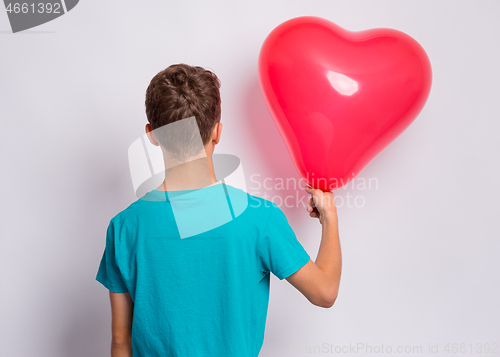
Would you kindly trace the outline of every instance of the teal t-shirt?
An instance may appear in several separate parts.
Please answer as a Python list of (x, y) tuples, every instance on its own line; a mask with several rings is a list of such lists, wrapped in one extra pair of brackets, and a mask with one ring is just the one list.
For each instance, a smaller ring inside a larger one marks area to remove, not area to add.
[(132, 331), (133, 357), (201, 357), (216, 356), (257, 357), (263, 344), (268, 304), (271, 272), (281, 280), (294, 273), (311, 259), (297, 239), (284, 214), (276, 204), (223, 183), (196, 190), (172, 191), (151, 191), (112, 218), (107, 229), (106, 244), (97, 274), (96, 279), (108, 289), (118, 293), (129, 292), (134, 304)]

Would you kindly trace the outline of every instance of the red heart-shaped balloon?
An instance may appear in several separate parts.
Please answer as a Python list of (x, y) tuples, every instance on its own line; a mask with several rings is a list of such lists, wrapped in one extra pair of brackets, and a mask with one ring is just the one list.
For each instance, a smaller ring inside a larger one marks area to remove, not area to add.
[(259, 55), (259, 80), (265, 101), (290, 153), (292, 160), (300, 175), (311, 186), (327, 191), (342, 187), (357, 175), (370, 161), (411, 124), (423, 107), (429, 95), (432, 76), (430, 62), (426, 53), (417, 41), (405, 33), (391, 29), (374, 29), (358, 32), (348, 31), (329, 21), (318, 17), (306, 16), (291, 19), (277, 26), (265, 39)]

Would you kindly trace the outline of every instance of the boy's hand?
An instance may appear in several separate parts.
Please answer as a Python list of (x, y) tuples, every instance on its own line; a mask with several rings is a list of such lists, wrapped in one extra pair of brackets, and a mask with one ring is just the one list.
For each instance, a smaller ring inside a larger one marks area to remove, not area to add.
[(334, 196), (332, 192), (324, 192), (318, 189), (313, 188), (307, 185), (304, 190), (313, 196), (309, 199), (307, 210), (312, 218), (313, 217), (319, 218), (322, 225), (325, 219), (337, 219), (337, 214)]

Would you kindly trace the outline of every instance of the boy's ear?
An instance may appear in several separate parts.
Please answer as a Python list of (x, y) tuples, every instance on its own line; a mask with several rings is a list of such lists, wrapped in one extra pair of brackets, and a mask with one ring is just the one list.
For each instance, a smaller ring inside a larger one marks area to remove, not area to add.
[(159, 142), (157, 140), (155, 136), (152, 128), (150, 124), (146, 124), (145, 129), (147, 135), (150, 142), (155, 146), (159, 146)]
[(214, 144), (215, 145), (219, 143), (221, 135), (222, 127), (222, 122), (221, 124), (220, 122), (215, 124), (212, 135), (212, 140)]

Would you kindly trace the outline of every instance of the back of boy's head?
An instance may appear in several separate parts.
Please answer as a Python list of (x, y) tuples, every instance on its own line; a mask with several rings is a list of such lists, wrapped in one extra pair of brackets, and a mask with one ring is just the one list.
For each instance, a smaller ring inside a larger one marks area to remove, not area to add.
[[(181, 63), (172, 65), (155, 75), (152, 79), (147, 89), (145, 102), (147, 119), (155, 132), (158, 142), (168, 151), (181, 159), (195, 155), (201, 146), (209, 143), (213, 129), (216, 123), (220, 122), (221, 114), (220, 81), (214, 73), (199, 66), (191, 66)], [(190, 127), (183, 124), (181, 129), (176, 125), (168, 127), (167, 125), (193, 116), (195, 117), (198, 128), (192, 127), (190, 133), (186, 133), (186, 129)]]

